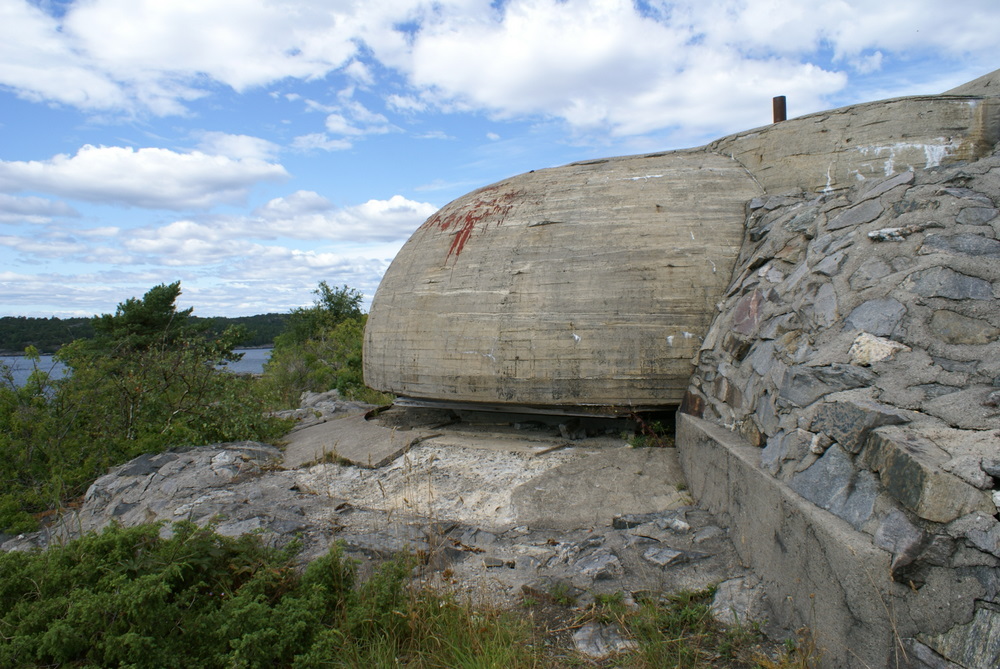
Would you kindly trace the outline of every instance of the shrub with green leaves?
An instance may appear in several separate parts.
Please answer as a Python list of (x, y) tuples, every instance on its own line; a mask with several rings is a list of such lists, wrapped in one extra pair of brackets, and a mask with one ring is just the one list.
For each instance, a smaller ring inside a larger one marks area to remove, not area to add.
[(498, 614), (478, 616), (446, 597), (406, 588), (413, 561), (404, 557), (384, 563), (364, 583), (358, 583), (356, 568), (337, 545), (302, 571), (294, 568), (294, 547), (275, 550), (250, 534), (234, 540), (186, 523), (175, 525), (172, 538), (160, 539), (157, 525), (125, 529), (114, 526), (42, 553), (0, 553), (0, 667), (60, 666), (201, 667), (293, 667), (424, 666), (430, 667), (491, 666), (510, 668), (535, 666), (530, 650), (523, 645), (524, 627)]
[(317, 297), (312, 307), (296, 309), (291, 313), (286, 330), (276, 338), (271, 357), (264, 369), (263, 382), (276, 405), (285, 408), (296, 408), (304, 391), (321, 392), (336, 389), (347, 399), (379, 404), (391, 401), (391, 397), (368, 388), (363, 382), (362, 355), (364, 330), (367, 317), (359, 308), (363, 295), (346, 286), (333, 290), (322, 280), (314, 293)]
[(72, 370), (67, 377), (55, 381), (37, 367), (25, 385), (17, 388), (8, 370), (0, 385), (0, 475), (4, 483), (0, 501), (0, 531), (25, 531), (36, 525), (32, 515), (57, 507), (82, 494), (90, 483), (109, 468), (144, 453), (237, 440), (272, 440), (287, 432), (287, 422), (269, 416), (256, 378), (239, 376), (216, 368), (219, 363), (239, 359), (233, 350), (246, 333), (235, 327), (214, 338), (205, 336), (206, 324), (189, 321), (190, 310), (178, 311), (174, 304), (180, 293), (180, 283), (155, 286), (140, 299), (132, 298), (119, 305), (116, 313), (95, 317), (93, 324), (97, 335), (91, 340), (78, 340), (60, 350), (58, 358)]

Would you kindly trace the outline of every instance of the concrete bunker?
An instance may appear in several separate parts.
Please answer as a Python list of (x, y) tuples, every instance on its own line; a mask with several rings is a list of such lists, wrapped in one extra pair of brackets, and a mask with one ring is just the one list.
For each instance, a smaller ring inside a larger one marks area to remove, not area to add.
[(375, 297), (366, 334), (365, 375), (370, 386), (418, 400), (558, 411), (632, 411), (683, 404), (678, 419), (678, 452), (690, 490), (703, 506), (727, 521), (740, 557), (763, 581), (772, 618), (786, 626), (808, 625), (818, 632), (828, 667), (994, 668), (1000, 661), (1000, 347), (1000, 70), (943, 95), (892, 99), (823, 112), (723, 138), (700, 149), (587, 162), (520, 175), (448, 204), (417, 231), (389, 269)]
[(621, 413), (680, 404), (695, 358), (731, 277), (743, 238), (747, 205), (754, 197), (793, 191), (834, 192), (870, 179), (974, 159), (990, 152), (1000, 133), (1000, 101), (983, 95), (980, 80), (948, 95), (893, 99), (823, 112), (730, 136), (697, 149), (588, 161), (530, 172), (481, 188), (446, 205), (413, 234), (389, 266), (373, 300), (365, 335), (364, 374), (369, 386), (409, 399)]

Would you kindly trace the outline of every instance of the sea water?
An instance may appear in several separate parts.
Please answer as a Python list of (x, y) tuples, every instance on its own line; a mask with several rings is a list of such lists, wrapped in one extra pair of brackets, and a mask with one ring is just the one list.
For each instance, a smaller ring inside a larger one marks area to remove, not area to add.
[[(236, 349), (235, 352), (243, 354), (242, 360), (225, 365), (225, 369), (239, 374), (262, 374), (264, 364), (269, 360), (272, 348), (254, 348), (252, 349)], [(0, 356), (0, 364), (4, 364), (12, 370), (14, 384), (19, 387), (24, 384), (35, 367), (32, 361), (22, 356)], [(50, 378), (55, 379), (63, 378), (67, 372), (67, 368), (62, 363), (55, 361), (51, 355), (42, 355), (36, 367), (41, 371), (50, 373)]]

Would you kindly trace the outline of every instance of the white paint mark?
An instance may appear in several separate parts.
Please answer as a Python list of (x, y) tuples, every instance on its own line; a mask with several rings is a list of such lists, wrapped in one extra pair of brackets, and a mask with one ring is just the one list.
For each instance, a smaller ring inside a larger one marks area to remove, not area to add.
[(639, 176), (622, 179), (623, 180), (629, 180), (636, 181), (652, 179), (661, 178), (665, 175), (661, 174), (657, 174), (655, 175), (651, 175)]
[(924, 155), (925, 169), (939, 166), (943, 160), (959, 148), (960, 142), (942, 137), (938, 137), (930, 143), (911, 143), (901, 142), (890, 145), (858, 147), (854, 149), (864, 155), (873, 155), (877, 157), (888, 155), (883, 164), (885, 176), (891, 176), (895, 173), (897, 160), (901, 159), (903, 151), (922, 151)]
[(827, 177), (826, 184), (822, 192), (825, 194), (829, 193), (833, 191), (832, 184), (833, 180), (832, 178), (832, 174), (833, 164), (828, 165), (826, 176)]
[(490, 359), (492, 362), (496, 362), (495, 357), (492, 352), (488, 353), (484, 353), (477, 351), (471, 350), (461, 352), (466, 355), (477, 355), (486, 358)]
[(690, 332), (684, 331), (683, 330), (682, 335), (685, 339), (690, 339), (694, 337), (695, 335)]
[(948, 147), (941, 145), (925, 145), (924, 148), (926, 164), (925, 167), (930, 168), (939, 166), (944, 158), (946, 157)]
[(695, 240), (695, 235), (694, 237), (693, 231), (689, 231), (690, 236), (692, 240)]
[(712, 267), (712, 271), (713, 273), (717, 273), (717, 268), (715, 263), (710, 258), (709, 262), (711, 263)]
[(666, 337), (666, 338), (668, 345), (672, 347), (673, 345), (674, 335), (670, 335)]
[(575, 342), (578, 343), (581, 341), (581, 337), (578, 335), (574, 333), (573, 332), (572, 336)]

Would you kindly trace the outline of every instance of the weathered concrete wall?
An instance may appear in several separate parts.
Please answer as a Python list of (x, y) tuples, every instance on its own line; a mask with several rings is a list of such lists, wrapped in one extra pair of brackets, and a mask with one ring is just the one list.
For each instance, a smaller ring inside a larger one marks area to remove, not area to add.
[(789, 625), (810, 624), (827, 648), (829, 667), (953, 667), (984, 669), (1000, 667), (1000, 546), (1000, 250), (1000, 154), (982, 160), (870, 180), (845, 192), (759, 198), (751, 203), (736, 272), (701, 348), (677, 439), (691, 491), (710, 510), (731, 516), (736, 549), (767, 585), (774, 618)]
[(809, 115), (727, 137), (708, 145), (708, 150), (732, 157), (746, 167), (769, 193), (775, 194), (790, 190), (800, 190), (819, 193), (848, 188), (868, 179), (878, 179), (915, 169), (926, 169), (976, 159), (988, 154), (1000, 137), (1000, 99), (953, 96), (925, 96), (888, 100), (856, 105)]
[(745, 202), (762, 192), (738, 162), (699, 150), (581, 163), (524, 174), (474, 192), (446, 206), (419, 229), (395, 258), (375, 297), (365, 333), (365, 374), (368, 385), (408, 397), (535, 405), (596, 405), (626, 410), (652, 405), (677, 404), (683, 395), (694, 355), (711, 318), (713, 305), (728, 282), (741, 240)]

